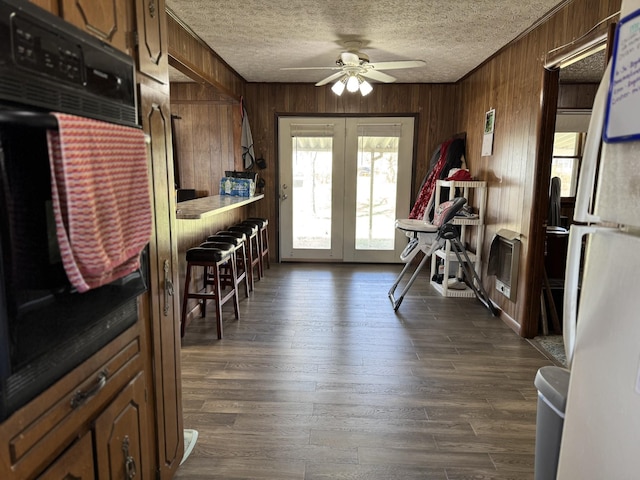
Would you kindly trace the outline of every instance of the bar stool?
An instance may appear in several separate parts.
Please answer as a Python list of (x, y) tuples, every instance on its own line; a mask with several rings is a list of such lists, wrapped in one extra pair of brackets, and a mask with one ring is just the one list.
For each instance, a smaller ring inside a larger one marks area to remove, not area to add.
[[(218, 339), (222, 339), (222, 306), (233, 298), (235, 318), (239, 319), (238, 289), (236, 284), (227, 294), (223, 294), (221, 286), (222, 267), (226, 264), (230, 264), (231, 272), (235, 277), (235, 264), (232, 260), (233, 246), (227, 243), (215, 242), (205, 242), (200, 246), (189, 249), (186, 254), (187, 266), (181, 318), (181, 336), (185, 335), (188, 298), (194, 298), (202, 300), (201, 307), (202, 318), (206, 315), (206, 300), (214, 300), (216, 307), (216, 322)], [(205, 280), (203, 291), (190, 292), (189, 290), (193, 267), (203, 267)], [(213, 292), (207, 292), (207, 286), (210, 281), (213, 286)], [(206, 271), (211, 268), (211, 272)]]
[(241, 237), (230, 234), (226, 235), (219, 232), (206, 238), (208, 242), (221, 242), (231, 244), (234, 246), (233, 250), (234, 262), (236, 266), (236, 275), (232, 279), (230, 269), (226, 265), (222, 268), (229, 271), (222, 276), (225, 280), (229, 277), (229, 281), (234, 281), (236, 286), (239, 285), (244, 281), (245, 287), (245, 296), (249, 298), (249, 286), (248, 277), (246, 269), (247, 262), (245, 245), (244, 240), (244, 233)]
[(223, 231), (218, 231), (215, 235), (233, 236), (239, 239), (244, 243), (242, 248), (243, 252), (243, 256), (238, 256), (238, 262), (243, 262), (242, 270), (246, 272), (248, 283), (249, 281), (249, 290), (252, 291), (254, 290), (254, 286), (253, 277), (251, 271), (249, 257), (246, 247), (248, 243), (248, 238), (246, 234), (240, 231), (222, 230)]
[(235, 231), (244, 233), (246, 236), (246, 244), (249, 267), (248, 271), (249, 273), (249, 281), (253, 286), (255, 278), (254, 273), (254, 268), (257, 268), (258, 275), (257, 276), (257, 280), (261, 279), (262, 274), (260, 266), (260, 254), (258, 234), (258, 227), (239, 223), (228, 228), (229, 231)]
[(259, 230), (260, 246), (261, 260), (263, 264), (263, 275), (264, 273), (264, 264), (266, 259), (266, 265), (268, 269), (270, 269), (269, 246), (268, 230), (267, 228), (269, 223), (267, 218), (250, 217), (245, 220), (245, 222), (249, 222), (258, 225)]

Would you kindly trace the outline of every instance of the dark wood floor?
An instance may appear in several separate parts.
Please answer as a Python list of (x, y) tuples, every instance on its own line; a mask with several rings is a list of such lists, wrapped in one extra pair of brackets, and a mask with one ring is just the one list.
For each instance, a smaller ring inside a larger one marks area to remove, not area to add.
[(214, 319), (196, 319), (189, 327), (183, 341), (182, 368), (185, 428), (197, 429), (200, 436), (192, 454), (177, 472), (176, 479), (256, 479), (291, 480), (348, 479), (354, 480), (473, 479), (533, 479), (537, 391), (532, 383), (538, 368), (553, 363), (473, 299), (442, 298), (428, 286), (427, 274), (414, 285), (396, 315), (386, 295), (401, 266), (391, 265), (273, 264), (250, 298), (241, 300), (241, 321), (235, 321), (231, 305), (225, 306), (224, 340), (217, 341)]

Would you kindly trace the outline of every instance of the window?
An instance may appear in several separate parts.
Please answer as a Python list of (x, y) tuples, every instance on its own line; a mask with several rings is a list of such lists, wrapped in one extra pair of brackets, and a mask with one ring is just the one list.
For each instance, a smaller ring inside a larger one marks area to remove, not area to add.
[(554, 141), (552, 165), (551, 170), (551, 177), (559, 177), (561, 182), (561, 197), (575, 197), (577, 184), (578, 173), (582, 157), (585, 137), (585, 134), (581, 132), (564, 132), (560, 133), (555, 133)]

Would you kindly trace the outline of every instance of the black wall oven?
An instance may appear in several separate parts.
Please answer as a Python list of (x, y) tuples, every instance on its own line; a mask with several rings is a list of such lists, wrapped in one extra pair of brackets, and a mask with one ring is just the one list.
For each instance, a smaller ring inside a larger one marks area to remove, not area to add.
[(61, 262), (52, 215), (50, 172), (45, 130), (57, 127), (56, 119), (48, 112), (57, 111), (129, 126), (137, 126), (134, 66), (131, 58), (26, 1), (0, 0), (0, 422), (6, 418), (137, 321), (137, 297), (145, 290), (146, 262), (143, 257), (141, 270), (110, 284), (79, 294), (68, 282)]

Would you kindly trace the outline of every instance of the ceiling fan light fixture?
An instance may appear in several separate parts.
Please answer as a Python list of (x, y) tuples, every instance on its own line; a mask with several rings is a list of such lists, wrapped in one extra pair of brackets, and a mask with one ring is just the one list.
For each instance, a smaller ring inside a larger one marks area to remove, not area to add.
[(338, 80), (331, 88), (334, 93), (339, 96), (341, 96), (345, 89), (345, 81), (343, 77), (342, 79)]
[(356, 75), (350, 75), (346, 83), (346, 88), (349, 92), (353, 93), (358, 91), (360, 86), (360, 83)]
[(373, 88), (370, 83), (365, 80), (362, 80), (359, 87), (361, 95), (365, 96), (372, 92)]

